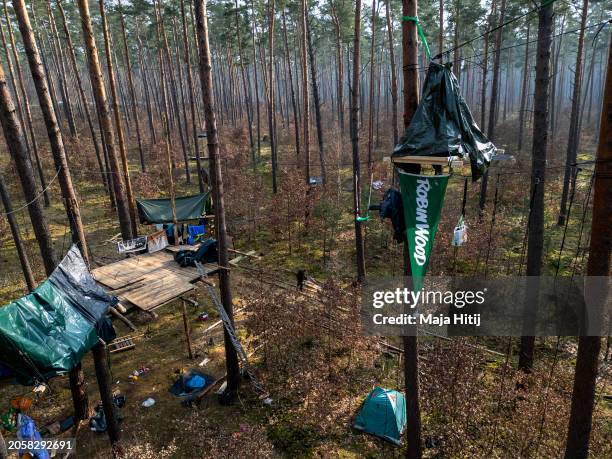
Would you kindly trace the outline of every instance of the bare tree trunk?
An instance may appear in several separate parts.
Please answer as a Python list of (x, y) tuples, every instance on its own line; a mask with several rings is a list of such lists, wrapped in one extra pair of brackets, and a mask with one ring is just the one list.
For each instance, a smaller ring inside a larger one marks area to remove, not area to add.
[[(439, 50), (438, 53), (442, 53), (444, 49), (444, 4), (443, 0), (439, 0), (439, 23), (438, 46)], [(388, 10), (388, 4), (387, 6), (387, 12)]]
[[(250, 87), (247, 82), (242, 45), (240, 30), (241, 26), (239, 22), (239, 13), (238, 0), (235, 0), (236, 11), (235, 12), (235, 19), (237, 34), (238, 50), (239, 54), (241, 75), (242, 82), (247, 111), (247, 118), (249, 138), (250, 145), (252, 166), (254, 171), (256, 170), (256, 166), (255, 147), (253, 134), (252, 117), (253, 113), (251, 101)], [(283, 12), (283, 21), (284, 19), (284, 10)]]
[(307, 11), (306, 22), (306, 37), (308, 45), (308, 57), (310, 61), (310, 66), (312, 82), (312, 89), (317, 135), (322, 183), (326, 185), (326, 172), (323, 133), (321, 119), (319, 88), (317, 80), (317, 71), (315, 54), (312, 42), (309, 17)]
[(353, 65), (352, 76), (351, 101), (351, 130), (352, 150), (354, 223), (356, 251), (357, 273), (357, 279), (360, 284), (365, 280), (365, 265), (364, 244), (362, 224), (359, 218), (361, 215), (361, 187), (360, 164), (359, 141), (360, 77), (360, 52), (361, 18), (361, 0), (356, 0), (355, 11), (354, 34)]
[(132, 229), (132, 237), (136, 237), (138, 234), (135, 203), (129, 172), (129, 164), (127, 156), (127, 151), (122, 124), (121, 117), (115, 72), (112, 60), (110, 37), (104, 4), (104, 0), (99, 0), (99, 7), (102, 23), (102, 28), (105, 46), (105, 52), (107, 59), (107, 66), (110, 89), (111, 89), (112, 105), (119, 147), (119, 151), (122, 163), (124, 179)]
[[(539, 17), (535, 85), (533, 139), (532, 148), (531, 205), (528, 222), (528, 246), (526, 275), (535, 278), (540, 275), (543, 253), (544, 225), (544, 202), (546, 158), (548, 139), (548, 101), (550, 81), (550, 60), (552, 36), (553, 14), (553, 4), (544, 0), (538, 12)], [(521, 342), (519, 358), (519, 368), (527, 372), (531, 371), (533, 364), (533, 358), (535, 339), (533, 335), (521, 336)], [(532, 315), (536, 314), (538, 305), (537, 294), (531, 294), (529, 284), (527, 296), (532, 302), (526, 305)], [(532, 288), (537, 292), (537, 285)]]
[(330, 2), (332, 20), (334, 25), (336, 37), (337, 70), (337, 83), (338, 117), (340, 128), (342, 138), (345, 130), (344, 115), (344, 85), (343, 87), (344, 71), (342, 49), (341, 31), (340, 24), (340, 19), (336, 10), (334, 2)]
[(57, 54), (56, 58), (58, 71), (60, 78), (60, 83), (62, 90), (64, 105), (64, 110), (68, 123), (70, 131), (72, 137), (78, 138), (78, 133), (74, 117), (74, 112), (69, 92), (68, 76), (68, 72), (65, 65), (65, 61), (63, 49), (60, 40), (55, 21), (51, 5), (51, 0), (47, 0), (48, 15), (51, 31), (57, 45)]
[[(161, 45), (158, 50), (158, 54), (160, 69), (161, 96), (163, 105), (162, 120), (166, 143), (165, 147), (168, 171), (168, 175), (173, 227), (173, 231), (174, 245), (179, 245), (178, 230), (178, 224), (176, 212), (176, 205), (175, 201), (176, 195), (173, 173), (174, 169), (169, 118), (168, 120), (169, 105), (165, 74), (165, 69), (163, 51)], [(162, 43), (163, 30), (161, 8), (161, 0), (156, 0), (154, 5), (157, 23), (156, 29), (158, 42)]]
[(187, 69), (187, 83), (189, 87), (189, 97), (191, 117), (192, 127), (192, 132), (198, 177), (198, 183), (200, 192), (202, 193), (206, 190), (203, 174), (203, 167), (200, 152), (199, 138), (198, 136), (199, 132), (197, 119), (196, 102), (194, 91), (194, 84), (190, 62), (190, 50), (187, 32), (187, 25), (184, 0), (181, 0), (180, 4), (181, 12), (182, 29), (184, 45), (184, 58)]
[[(393, 145), (397, 145), (399, 136), (398, 131), (398, 89), (396, 67), (394, 52), (394, 44), (392, 22), (390, 12), (389, 0), (385, 0), (386, 10), (386, 16), (388, 36), (389, 46), (389, 56), (391, 68), (390, 72), (391, 74), (391, 88), (392, 110)], [(443, 11), (442, 0), (440, 2), (441, 16)], [(444, 32), (441, 30), (441, 38)], [(442, 41), (440, 41), (440, 47), (442, 47)]]
[[(501, 0), (498, 28), (496, 32), (494, 61), (490, 103), (488, 128), (487, 133), (488, 138), (492, 140), (494, 135), (496, 122), (497, 122), (498, 101), (500, 64), (501, 58), (501, 47), (503, 35), (503, 28), (501, 27), (504, 22), (506, 6), (506, 0)], [(486, 202), (488, 179), (488, 169), (481, 179), (481, 184), (479, 201), (480, 217), (484, 213)]]
[(368, 159), (368, 172), (372, 173), (372, 155), (374, 131), (373, 125), (374, 119), (374, 110), (375, 106), (374, 101), (375, 67), (375, 54), (376, 32), (376, 0), (372, 0), (371, 25), (371, 38), (370, 61), (370, 75), (369, 96), (368, 131), (367, 157)]
[[(612, 213), (611, 209), (612, 197), (612, 188), (610, 184), (612, 156), (612, 46), (609, 45), (607, 70), (604, 86), (603, 101), (593, 187), (594, 191), (591, 235), (587, 268), (587, 276), (610, 276), (610, 256), (612, 249)], [(578, 343), (578, 350), (565, 455), (567, 459), (582, 459), (588, 457), (589, 439), (592, 427), (592, 419), (595, 401), (595, 391), (598, 372), (598, 361), (602, 339), (598, 336), (580, 336)], [(593, 318), (595, 321), (599, 320), (603, 311), (602, 304), (607, 295), (603, 292), (597, 299), (600, 303)]]
[(101, 180), (108, 194), (111, 187), (106, 175), (106, 172), (102, 162), (102, 158), (103, 152), (94, 126), (85, 92), (74, 52), (74, 47), (69, 29), (68, 28), (65, 14), (61, 0), (56, 0), (57, 6), (61, 16), (63, 29), (67, 42), (67, 51), (77, 83), (79, 93), (85, 113), (86, 118), (90, 131), (98, 165), (101, 175)]
[(572, 104), (567, 148), (566, 153), (566, 161), (559, 215), (557, 224), (562, 227), (565, 223), (567, 208), (567, 202), (570, 191), (570, 180), (574, 166), (572, 166), (576, 161), (580, 133), (578, 129), (582, 86), (583, 61), (585, 29), (588, 10), (588, 0), (583, 0), (582, 7), (581, 22), (576, 59), (574, 81), (572, 99)]
[(146, 172), (146, 167), (142, 142), (142, 136), (139, 115), (136, 100), (136, 94), (133, 79), (133, 74), (128, 44), (122, 4), (120, 0), (119, 0), (118, 5), (120, 10), (119, 12), (123, 46), (127, 71), (127, 76), (131, 102), (132, 114), (136, 128), (138, 148), (142, 172)]
[(251, 0), (251, 15), (253, 18), (253, 25), (251, 31), (252, 35), (253, 57), (254, 81), (254, 85), (256, 101), (256, 111), (257, 133), (257, 157), (259, 157), (261, 150), (261, 122), (260, 109), (259, 86), (258, 72), (257, 67), (257, 63), (255, 31), (256, 26), (255, 15), (254, 2), (255, 1)]
[(286, 64), (288, 68), (288, 73), (290, 89), (292, 107), (294, 123), (296, 153), (296, 157), (299, 163), (300, 155), (300, 127), (298, 119), (298, 112), (293, 82), (293, 78), (289, 54), (289, 50), (287, 34), (286, 17), (284, 7), (282, 13), (284, 47), (286, 60)]
[(121, 173), (115, 143), (114, 133), (100, 64), (92, 26), (88, 0), (78, 0), (78, 4), (88, 62), (90, 77), (106, 150), (109, 160), (116, 205), (123, 240), (133, 239), (132, 226), (128, 201), (126, 196), (125, 187)]
[(304, 118), (303, 122), (304, 128), (304, 153), (306, 180), (306, 184), (310, 186), (310, 178), (311, 174), (310, 165), (310, 111), (308, 65), (308, 61), (306, 57), (307, 49), (306, 37), (308, 6), (308, 0), (302, 0), (302, 38), (301, 42), (302, 56), (302, 88), (303, 110)]
[(18, 22), (33, 79), (50, 142), (51, 150), (61, 189), (65, 209), (68, 217), (74, 243), (78, 245), (85, 260), (89, 258), (77, 197), (73, 187), (72, 180), (67, 161), (62, 137), (52, 104), (45, 74), (30, 23), (24, 0), (14, 0), (13, 5)]
[[(50, 203), (49, 194), (47, 188), (48, 183), (45, 177), (44, 171), (40, 157), (37, 140), (35, 136), (33, 123), (29, 100), (25, 85), (18, 54), (17, 53), (13, 31), (7, 5), (5, 0), (4, 3), (4, 11), (7, 24), (6, 24), (9, 35), (9, 39), (11, 43), (11, 48), (17, 74), (21, 96), (23, 100), (26, 117), (27, 126), (29, 131), (32, 149), (36, 163), (37, 170), (43, 192), (44, 203), (45, 207), (49, 207)], [(26, 142), (26, 147), (30, 148), (24, 131), (24, 138)], [(8, 52), (5, 46), (5, 51), (7, 51), (7, 62), (9, 62)], [(18, 93), (16, 87), (15, 89), (16, 96)], [(20, 102), (18, 97), (16, 102)], [(9, 70), (12, 68), (9, 65)]]
[(527, 32), (523, 72), (519, 118), (519, 131), (517, 149), (520, 153), (522, 151), (525, 122), (525, 117), (527, 96), (527, 92), (529, 77), (529, 51), (530, 29), (530, 23), (528, 20), (527, 25)]
[[(200, 59), (199, 66), (202, 89), (202, 98), (206, 120), (208, 149), (211, 163), (215, 217), (215, 223), (218, 244), (219, 262), (220, 266), (228, 266), (228, 244), (224, 200), (223, 179), (219, 152), (218, 137), (214, 107), (212, 80), (212, 72), (208, 33), (208, 27), (206, 15), (206, 0), (196, 0), (196, 16), (198, 40)], [(231, 397), (237, 390), (240, 379), (237, 353), (226, 330), (223, 338), (225, 342), (226, 365), (228, 382), (227, 391)], [(219, 285), (223, 307), (233, 323), (233, 317), (232, 296), (230, 278), (230, 271), (222, 268), (219, 273)]]
[(275, 1), (273, 0), (268, 4), (269, 12), (269, 51), (267, 95), (268, 101), (268, 126), (272, 165), (272, 183), (273, 193), (277, 194), (277, 164), (276, 133), (275, 93), (274, 92), (274, 69), (273, 65), (274, 57), (274, 35), (275, 13)]
[[(487, 81), (489, 53), (489, 42), (490, 40), (489, 33), (486, 33), (484, 37), (484, 49), (482, 65), (482, 72), (483, 78), (482, 78), (481, 101), (481, 115), (480, 126), (483, 132), (485, 128), (486, 110)], [(488, 19), (487, 30), (491, 30), (495, 16), (497, 0), (492, 0), (491, 9)]]
[(36, 287), (36, 284), (30, 264), (21, 238), (17, 221), (13, 212), (12, 203), (8, 191), (4, 182), (3, 174), (0, 174), (0, 195), (5, 211), (5, 215), (9, 224), (24, 277), (27, 287), (30, 292)]

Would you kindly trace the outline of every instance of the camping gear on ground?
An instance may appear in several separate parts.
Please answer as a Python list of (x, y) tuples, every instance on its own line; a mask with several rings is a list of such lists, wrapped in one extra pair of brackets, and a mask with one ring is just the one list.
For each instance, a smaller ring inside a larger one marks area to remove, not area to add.
[(118, 253), (129, 253), (138, 252), (144, 250), (146, 250), (147, 246), (147, 236), (141, 236), (134, 239), (118, 241), (117, 243)]
[[(173, 222), (172, 208), (170, 198), (160, 198), (158, 199), (137, 199), (136, 202), (139, 216), (141, 224), (169, 223)], [(211, 213), (210, 192), (189, 196), (178, 197), (175, 199), (176, 217), (177, 222), (192, 220), (198, 220), (202, 215)]]
[(207, 239), (202, 244), (197, 251), (189, 250), (182, 250), (177, 252), (174, 258), (177, 263), (182, 267), (195, 266), (195, 262), (204, 263), (209, 263), (218, 262), (217, 241), (214, 239)]
[(153, 398), (147, 398), (146, 400), (142, 402), (142, 406), (146, 408), (152, 407), (156, 402), (155, 401)]
[(31, 398), (23, 396), (17, 396), (13, 398), (12, 398), (10, 403), (11, 407), (18, 411), (23, 412), (28, 410), (31, 408), (33, 401)]
[(207, 321), (209, 318), (209, 316), (207, 312), (202, 312), (204, 313), (199, 314), (197, 318), (198, 321)]
[(17, 412), (14, 408), (10, 407), (7, 411), (0, 416), (0, 421), (3, 428), (9, 432), (13, 431), (17, 425)]
[(413, 290), (417, 291), (421, 289), (437, 229), (443, 205), (444, 198), (448, 182), (449, 175), (438, 175), (430, 176), (410, 174), (400, 170), (399, 175), (406, 226), (406, 233), (413, 285)]
[(160, 230), (147, 236), (148, 243), (148, 253), (154, 253), (164, 249), (169, 245), (167, 235), (166, 237), (166, 232), (162, 225)]
[(89, 419), (90, 430), (97, 432), (105, 432), (107, 428), (107, 424), (104, 411), (102, 406), (100, 403), (96, 408), (93, 416)]
[(179, 377), (169, 389), (169, 392), (176, 396), (181, 397), (187, 396), (205, 389), (215, 382), (215, 378), (211, 376), (194, 369), (190, 369), (180, 375)]
[(202, 241), (206, 232), (205, 229), (205, 225), (188, 225), (188, 237), (187, 242), (189, 245), (193, 245), (197, 243)]
[(0, 360), (9, 365), (16, 374), (18, 381), (24, 384), (30, 384), (36, 381), (45, 381), (54, 376), (67, 373), (79, 363), (84, 354), (101, 340), (111, 342), (116, 337), (108, 314), (109, 308), (117, 303), (117, 298), (109, 295), (95, 282), (88, 269), (78, 248), (74, 245), (48, 279), (40, 284), (33, 292), (0, 308)]
[(381, 220), (390, 219), (392, 223), (394, 232), (394, 239), (399, 242), (403, 242), (405, 231), (405, 223), (403, 210), (402, 197), (401, 193), (394, 189), (388, 189), (385, 193), (379, 207), (379, 213)]
[(387, 389), (380, 387), (375, 387), (366, 398), (353, 425), (357, 429), (370, 434), (377, 436), (397, 445), (401, 444), (401, 438), (406, 426), (406, 404), (404, 395), (398, 391)]
[[(164, 224), (165, 232), (166, 230), (166, 235), (168, 242), (171, 246), (175, 244), (174, 235), (174, 224), (170, 223), (166, 224)], [(181, 242), (183, 238), (184, 232), (184, 226), (182, 223), (177, 225), (177, 233), (179, 240), (178, 242)]]
[(484, 175), (496, 148), (479, 129), (475, 122), (465, 101), (461, 95), (459, 85), (448, 64), (443, 65), (431, 62), (424, 83), (421, 100), (409, 125), (393, 151), (392, 158), (407, 156), (439, 156), (444, 157), (457, 156), (470, 159), (473, 182)]
[[(29, 416), (22, 414), (18, 414), (18, 424), (17, 437), (18, 439), (26, 442), (31, 441), (36, 442), (40, 442), (42, 438), (33, 420)], [(46, 449), (19, 449), (19, 456), (21, 457), (27, 453), (34, 459), (49, 459), (50, 455)]]

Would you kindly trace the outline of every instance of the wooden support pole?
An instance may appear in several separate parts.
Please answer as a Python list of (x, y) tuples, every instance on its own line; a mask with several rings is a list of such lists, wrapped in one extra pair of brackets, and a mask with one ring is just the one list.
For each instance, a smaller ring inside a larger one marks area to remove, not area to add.
[(95, 371), (102, 403), (107, 425), (107, 431), (111, 444), (114, 448), (120, 440), (120, 431), (113, 401), (112, 384), (107, 358), (106, 348), (103, 344), (99, 343), (92, 348), (92, 353), (94, 361)]
[(186, 310), (185, 299), (181, 297), (182, 313), (183, 321), (188, 351), (189, 359), (193, 359), (194, 357), (189, 329), (189, 327)]

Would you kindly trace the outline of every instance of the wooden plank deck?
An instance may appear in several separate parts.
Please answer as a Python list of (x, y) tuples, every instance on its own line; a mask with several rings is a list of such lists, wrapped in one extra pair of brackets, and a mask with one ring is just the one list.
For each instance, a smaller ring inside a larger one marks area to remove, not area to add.
[[(173, 253), (166, 251), (161, 251), (151, 254), (146, 254), (129, 258), (94, 269), (91, 273), (98, 283), (111, 290), (121, 301), (130, 303), (142, 310), (150, 311), (194, 289), (193, 282), (199, 279), (200, 275), (195, 267), (181, 267), (174, 261)], [(208, 275), (218, 271), (219, 266), (214, 263), (203, 265)]]

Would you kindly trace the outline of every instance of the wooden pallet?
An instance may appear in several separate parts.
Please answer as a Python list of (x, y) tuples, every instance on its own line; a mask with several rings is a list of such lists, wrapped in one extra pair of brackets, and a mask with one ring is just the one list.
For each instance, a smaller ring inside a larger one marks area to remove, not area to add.
[(114, 353), (126, 351), (135, 348), (135, 344), (131, 335), (125, 335), (127, 336), (117, 338), (112, 342), (108, 345), (110, 353)]

